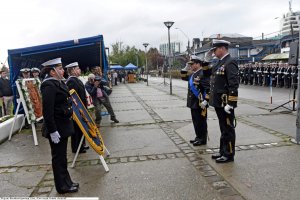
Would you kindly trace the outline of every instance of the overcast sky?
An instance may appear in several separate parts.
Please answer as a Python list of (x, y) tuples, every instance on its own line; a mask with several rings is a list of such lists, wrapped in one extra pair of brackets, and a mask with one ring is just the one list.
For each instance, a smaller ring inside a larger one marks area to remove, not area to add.
[[(160, 43), (167, 42), (167, 29), (162, 22), (166, 21), (174, 21), (175, 23), (171, 29), (172, 37), (187, 41), (186, 36), (180, 31), (176, 27), (180, 28), (190, 39), (197, 37), (203, 38), (218, 33), (239, 33), (247, 36), (256, 37), (261, 36), (262, 31), (266, 34), (279, 31), (279, 19), (274, 19), (281, 16), (289, 10), (289, 0), (0, 0), (0, 23), (1, 27), (0, 42), (0, 61), (4, 62), (7, 56), (7, 49), (19, 48), (62, 41), (102, 34), (104, 37), (105, 46), (109, 46), (117, 41), (122, 41), (124, 44), (143, 49), (142, 43), (146, 42), (150, 43), (150, 47), (159, 47)], [(292, 7), (294, 11), (300, 10), (300, 0), (292, 1)]]

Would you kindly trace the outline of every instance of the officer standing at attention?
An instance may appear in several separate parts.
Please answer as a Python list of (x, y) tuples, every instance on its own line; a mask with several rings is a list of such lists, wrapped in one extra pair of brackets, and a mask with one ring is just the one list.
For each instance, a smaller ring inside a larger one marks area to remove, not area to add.
[(212, 49), (215, 55), (219, 60), (213, 68), (212, 70), (211, 83), (210, 95), (209, 104), (214, 107), (219, 121), (220, 131), (221, 129), (220, 148), (219, 153), (212, 155), (212, 158), (216, 160), (217, 163), (223, 163), (230, 162), (234, 161), (235, 149), (235, 139), (236, 139), (234, 123), (235, 117), (234, 113), (234, 109), (237, 105), (238, 93), (239, 82), (238, 81), (238, 66), (236, 61), (232, 59), (229, 53), (228, 54), (228, 49), (230, 42), (223, 40), (213, 40), (212, 44), (213, 48)]
[(64, 72), (61, 61), (61, 58), (50, 60), (42, 64), (43, 68), (42, 72), (46, 75), (41, 85), (41, 89), (43, 108), (43, 115), (44, 119), (43, 124), (42, 133), (44, 137), (48, 138), (51, 148), (52, 162), (52, 166), (54, 177), (55, 186), (58, 193), (62, 194), (65, 193), (72, 193), (78, 191), (79, 184), (72, 181), (67, 168), (67, 149), (68, 137), (74, 134), (74, 130), (72, 118), (72, 113), (73, 113), (71, 100), (68, 88), (67, 87), (62, 80), (63, 78)]
[[(81, 80), (78, 78), (81, 74), (81, 70), (79, 66), (78, 62), (74, 62), (65, 66), (66, 69), (69, 76), (67, 80), (66, 81), (66, 85), (68, 86), (69, 90), (74, 89), (78, 95), (82, 102), (85, 107), (87, 107), (87, 101), (86, 96), (85, 87)], [(82, 132), (74, 120), (73, 121), (75, 133), (75, 134), (71, 136), (71, 142), (72, 152), (75, 154), (79, 146), (81, 138), (82, 138), (83, 134)], [(85, 141), (84, 139), (82, 145), (80, 148), (79, 153), (86, 153), (86, 151), (89, 147), (85, 145)]]
[[(202, 61), (199, 57), (192, 55), (191, 59), (188, 63), (191, 67), (192, 73), (188, 79), (187, 75), (186, 78), (181, 79), (189, 81), (188, 86), (187, 105), (191, 110), (191, 114), (195, 132), (196, 136), (194, 140), (189, 141), (195, 146), (205, 145), (207, 142), (207, 110), (209, 98), (209, 94), (210, 86), (209, 84), (210, 80), (210, 73), (208, 73), (208, 63)], [(204, 70), (204, 65), (206, 66)]]

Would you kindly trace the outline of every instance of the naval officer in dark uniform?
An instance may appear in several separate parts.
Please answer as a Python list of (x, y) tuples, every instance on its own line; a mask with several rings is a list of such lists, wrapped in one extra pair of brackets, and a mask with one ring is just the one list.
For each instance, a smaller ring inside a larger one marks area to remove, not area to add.
[(229, 53), (228, 54), (228, 49), (230, 42), (223, 40), (213, 40), (213, 51), (215, 55), (219, 60), (213, 68), (212, 70), (211, 83), (210, 95), (209, 104), (214, 107), (218, 118), (221, 132), (220, 145), (220, 149), (219, 153), (212, 155), (212, 158), (216, 160), (217, 163), (224, 163), (234, 161), (235, 149), (235, 138), (236, 140), (234, 121), (235, 120), (234, 109), (237, 105), (238, 93), (239, 82), (238, 77), (238, 65), (236, 61), (232, 59)]
[[(195, 146), (198, 146), (207, 144), (207, 111), (209, 96), (210, 84), (209, 86), (210, 80), (210, 75), (208, 65), (208, 63), (201, 60), (199, 57), (192, 55), (191, 59), (188, 63), (191, 67), (193, 73), (189, 76), (182, 77), (182, 79), (188, 81), (188, 86), (187, 105), (191, 110), (191, 114), (194, 128), (196, 135), (195, 139), (189, 141)], [(181, 73), (184, 74), (186, 73)]]
[[(66, 81), (66, 85), (68, 86), (69, 90), (74, 89), (78, 95), (82, 102), (85, 107), (87, 107), (87, 101), (86, 96), (85, 87), (81, 80), (78, 78), (81, 74), (81, 70), (79, 66), (78, 62), (74, 62), (65, 66), (66, 69), (69, 76), (67, 80)], [(75, 154), (79, 146), (81, 138), (82, 138), (83, 134), (79, 127), (73, 119), (74, 128), (75, 132), (74, 133), (71, 137), (71, 144), (72, 152)], [(80, 148), (79, 153), (85, 153), (89, 146), (85, 146), (85, 141), (84, 139), (82, 145)]]
[(79, 184), (72, 181), (67, 168), (67, 149), (68, 137), (72, 135), (74, 132), (72, 117), (73, 111), (69, 91), (67, 87), (62, 80), (63, 78), (64, 72), (61, 61), (61, 57), (56, 59), (50, 60), (42, 64), (43, 68), (42, 73), (46, 75), (41, 85), (41, 89), (43, 108), (43, 117), (44, 117), (42, 133), (44, 137), (48, 138), (51, 148), (52, 162), (52, 166), (54, 177), (55, 186), (58, 193), (62, 194), (65, 193), (72, 193), (78, 191)]

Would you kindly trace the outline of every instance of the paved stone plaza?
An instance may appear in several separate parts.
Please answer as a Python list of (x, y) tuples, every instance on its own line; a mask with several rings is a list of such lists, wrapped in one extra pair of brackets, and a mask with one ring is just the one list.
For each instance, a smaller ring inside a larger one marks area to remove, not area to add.
[[(236, 131), (237, 135), (235, 162), (226, 164), (217, 164), (210, 158), (211, 154), (218, 151), (220, 134), (217, 117), (213, 109), (209, 107), (208, 120), (209, 140), (207, 146), (195, 147), (189, 144), (189, 140), (195, 137), (190, 112), (186, 105), (187, 82), (179, 80), (173, 80), (173, 95), (169, 96), (169, 86), (163, 84), (163, 79), (157, 78), (150, 78), (148, 87), (144, 82), (132, 84), (120, 84), (114, 88), (110, 98), (112, 105), (119, 120), (119, 124), (110, 123), (109, 116), (103, 116), (101, 131), (106, 145), (111, 155), (106, 158), (110, 171), (106, 174), (95, 152), (91, 149), (85, 154), (80, 154), (76, 163), (76, 167), (68, 169), (72, 178), (80, 184), (79, 192), (74, 194), (68, 194), (64, 196), (97, 197), (104, 199), (140, 200), (145, 199), (166, 199), (237, 200), (241, 199), (258, 200), (281, 199), (294, 200), (299, 199), (300, 193), (299, 187), (300, 183), (300, 147), (289, 141), (296, 136), (296, 114), (281, 108), (272, 112), (268, 110), (290, 99), (291, 90), (285, 89), (273, 89), (274, 104), (270, 105), (268, 88), (251, 86), (241, 86), (238, 107), (236, 111), (237, 123)], [(34, 146), (31, 130), (22, 130), (22, 132), (13, 136), (12, 141), (6, 141), (0, 145), (0, 197), (64, 197), (55, 191), (51, 163), (50, 148), (47, 140), (38, 133), (39, 146)], [(68, 158), (71, 165), (74, 156), (69, 149)]]

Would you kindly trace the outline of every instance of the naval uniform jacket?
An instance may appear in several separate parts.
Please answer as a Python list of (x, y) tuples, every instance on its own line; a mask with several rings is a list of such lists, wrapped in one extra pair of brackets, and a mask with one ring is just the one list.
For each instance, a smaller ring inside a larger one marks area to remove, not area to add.
[(85, 87), (81, 80), (78, 78), (74, 76), (71, 76), (67, 79), (66, 84), (68, 86), (69, 90), (74, 89), (77, 93), (79, 97), (85, 106), (87, 106), (87, 102), (86, 97)]
[(50, 133), (58, 131), (61, 137), (65, 138), (72, 135), (74, 132), (72, 117), (73, 112), (72, 108), (72, 104), (68, 88), (62, 81), (58, 81), (57, 79), (51, 77), (44, 80), (41, 85), (41, 90), (43, 105), (43, 115), (44, 121), (42, 133), (44, 137), (49, 138)]
[[(199, 109), (201, 108), (199, 104), (200, 103), (198, 97), (195, 96), (192, 91), (190, 87), (190, 85), (189, 81), (191, 77), (193, 79), (198, 77), (200, 79), (199, 81), (199, 85), (195, 85), (196, 89), (202, 94), (203, 100), (205, 99), (205, 100), (209, 101), (210, 79), (210, 69), (207, 67), (203, 67), (203, 69), (201, 69), (190, 75), (188, 79), (183, 79), (188, 81), (188, 86), (187, 103), (187, 107), (191, 108), (192, 109)], [(204, 96), (205, 93), (205, 98)]]
[[(226, 103), (233, 107), (237, 107), (238, 91), (239, 84), (238, 73), (238, 65), (236, 61), (232, 59), (230, 55), (229, 54), (226, 56), (215, 65), (212, 70), (211, 83), (210, 92), (209, 105), (210, 105), (216, 108), (217, 107), (223, 107), (227, 104)], [(227, 102), (222, 101), (222, 96), (223, 94), (227, 95)]]

